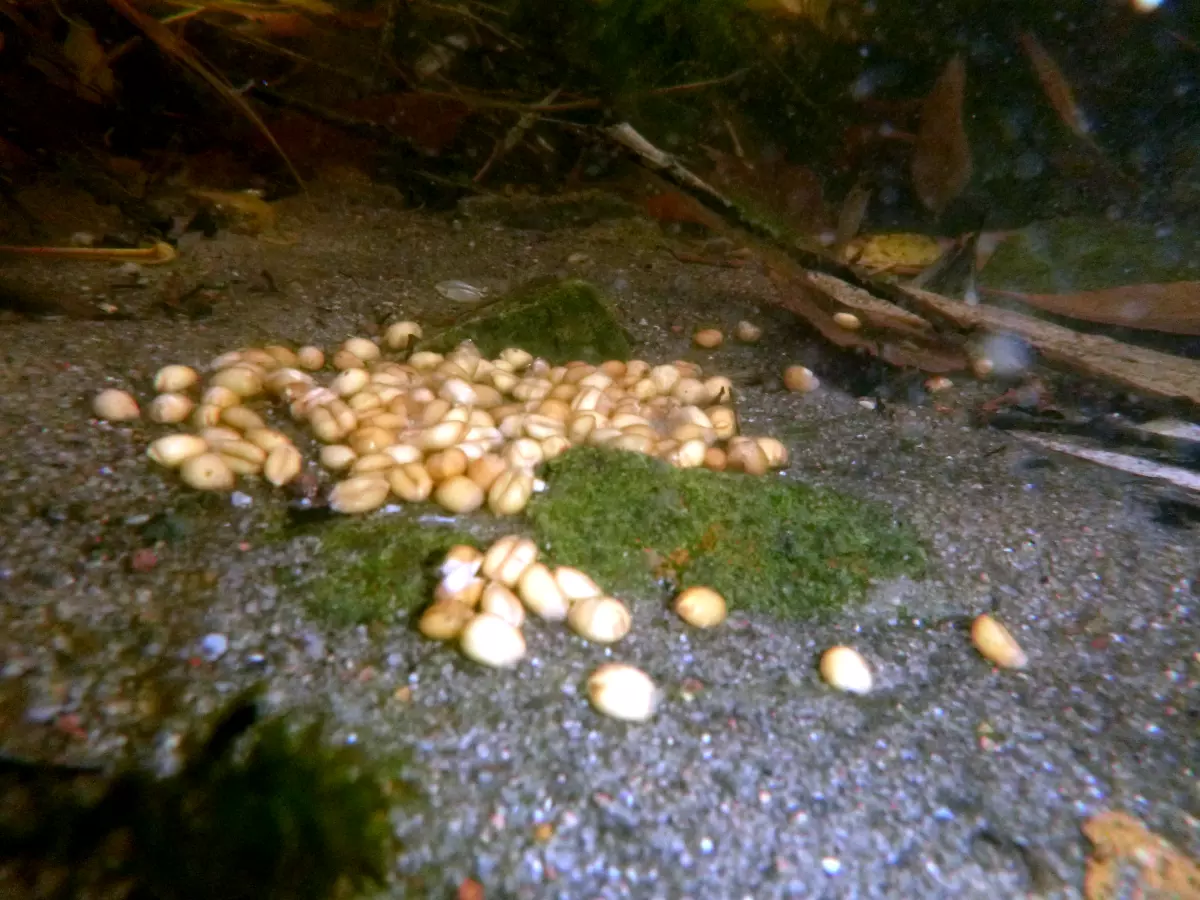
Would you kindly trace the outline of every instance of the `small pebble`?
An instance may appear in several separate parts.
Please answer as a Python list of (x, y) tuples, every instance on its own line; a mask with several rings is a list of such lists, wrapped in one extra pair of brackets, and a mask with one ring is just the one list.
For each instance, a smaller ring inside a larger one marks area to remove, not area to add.
[(845, 312), (838, 312), (832, 316), (834, 323), (844, 329), (851, 331), (859, 330), (862, 326), (861, 320), (853, 314)]
[(220, 633), (210, 633), (203, 638), (201, 642), (201, 654), (204, 659), (209, 662), (214, 662), (224, 656), (228, 649), (228, 638), (224, 635)]
[(982, 614), (974, 620), (971, 632), (972, 641), (981, 655), (1002, 668), (1023, 669), (1028, 665), (1028, 657), (1019, 644), (1007, 629), (990, 615)]
[(800, 393), (808, 393), (817, 389), (821, 385), (818, 377), (809, 369), (800, 365), (794, 365), (786, 368), (783, 374), (783, 382), (788, 391)]
[(762, 337), (762, 329), (754, 323), (746, 320), (741, 320), (737, 325), (735, 329), (735, 337), (740, 341), (744, 343), (755, 343)]

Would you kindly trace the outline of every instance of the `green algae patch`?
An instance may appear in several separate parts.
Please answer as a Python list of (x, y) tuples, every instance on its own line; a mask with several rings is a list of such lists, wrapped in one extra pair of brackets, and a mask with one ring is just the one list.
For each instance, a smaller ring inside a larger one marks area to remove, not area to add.
[(527, 508), (540, 547), (558, 563), (574, 565), (591, 574), (608, 592), (633, 596), (656, 592), (665, 581), (673, 589), (701, 583), (722, 592), (733, 609), (790, 617), (815, 616), (861, 598), (872, 579), (923, 574), (926, 554), (914, 530), (897, 522), (890, 508), (774, 476), (758, 477), (696, 469), (682, 471), (645, 455), (579, 447), (550, 462), (543, 476), (550, 487)]
[(436, 583), (435, 569), (451, 546), (461, 543), (477, 543), (469, 533), (398, 516), (364, 518), (341, 517), (329, 520), (310, 533), (319, 535), (322, 544), (311, 576), (286, 573), (289, 586), (301, 595), (310, 614), (337, 627), (342, 627), (379, 622), (389, 623), (408, 616), (429, 601)]
[(465, 340), (472, 340), (486, 358), (496, 358), (505, 347), (520, 347), (555, 364), (581, 360), (597, 364), (612, 359), (630, 359), (630, 345), (622, 327), (595, 287), (583, 280), (536, 279), (516, 289), (421, 343), (420, 349), (446, 353)]

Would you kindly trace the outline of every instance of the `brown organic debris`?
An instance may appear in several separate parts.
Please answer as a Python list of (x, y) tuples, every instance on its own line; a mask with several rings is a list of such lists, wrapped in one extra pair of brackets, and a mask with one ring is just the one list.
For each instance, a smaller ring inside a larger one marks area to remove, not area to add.
[(934, 214), (940, 214), (963, 190), (970, 180), (972, 171), (971, 153), (963, 121), (963, 106), (965, 83), (965, 65), (961, 57), (956, 55), (946, 66), (926, 98), (921, 110), (921, 120), (911, 165), (913, 187), (920, 201)]
[(1109, 900), (1118, 896), (1118, 879), (1122, 862), (1136, 867), (1139, 892), (1147, 898), (1176, 898), (1180, 900), (1200, 898), (1200, 867), (1162, 837), (1150, 831), (1135, 817), (1121, 812), (1107, 811), (1094, 815), (1083, 824), (1082, 830), (1094, 846), (1087, 863), (1083, 891), (1088, 900)]
[(1032, 33), (1025, 32), (1020, 35), (1020, 40), (1048, 100), (1063, 123), (1077, 136), (1090, 141), (1089, 128), (1087, 121), (1075, 100), (1073, 90), (1069, 82), (1054, 60)]

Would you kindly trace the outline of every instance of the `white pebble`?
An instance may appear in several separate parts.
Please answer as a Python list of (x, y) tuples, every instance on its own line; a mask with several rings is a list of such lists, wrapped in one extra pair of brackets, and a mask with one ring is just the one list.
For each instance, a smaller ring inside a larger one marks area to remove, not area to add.
[(203, 638), (201, 642), (201, 651), (202, 655), (207, 661), (212, 662), (221, 658), (228, 651), (228, 640), (225, 635), (218, 633), (210, 633)]

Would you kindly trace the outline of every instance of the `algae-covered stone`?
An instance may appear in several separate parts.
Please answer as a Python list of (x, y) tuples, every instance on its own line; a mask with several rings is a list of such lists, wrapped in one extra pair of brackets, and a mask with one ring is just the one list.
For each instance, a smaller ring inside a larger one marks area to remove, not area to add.
[(897, 523), (891, 509), (794, 481), (697, 470), (680, 470), (645, 455), (579, 447), (550, 462), (544, 474), (550, 488), (533, 500), (528, 510), (539, 545), (558, 562), (585, 570), (608, 592), (621, 596), (655, 593), (664, 580), (678, 587), (705, 585), (724, 595), (733, 610), (760, 611), (783, 616), (804, 616), (835, 608), (862, 595), (872, 578), (919, 575), (925, 567), (925, 551), (913, 530)]
[(1195, 279), (1191, 263), (1200, 247), (1200, 235), (1182, 227), (1165, 236), (1152, 225), (1085, 218), (1065, 218), (1033, 224), (1013, 234), (998, 247), (980, 274), (981, 284), (998, 289), (1036, 293), (1068, 293), (1074, 291), (1094, 290), (1134, 283), (1156, 283)]
[(582, 360), (597, 363), (612, 359), (627, 360), (630, 356), (629, 342), (617, 318), (590, 283), (579, 280), (538, 279), (521, 286), (452, 326), (422, 342), (419, 349), (447, 352), (464, 340), (471, 340), (486, 357), (494, 358), (506, 347), (521, 347), (554, 363)]
[(437, 578), (435, 569), (452, 545), (473, 543), (471, 536), (463, 532), (396, 516), (379, 519), (337, 519), (326, 522), (319, 531), (321, 542), (318, 561), (312, 566), (314, 574), (306, 580), (294, 580), (289, 576), (290, 585), (302, 595), (311, 614), (339, 627), (377, 622), (392, 622), (413, 612), (431, 597)]

